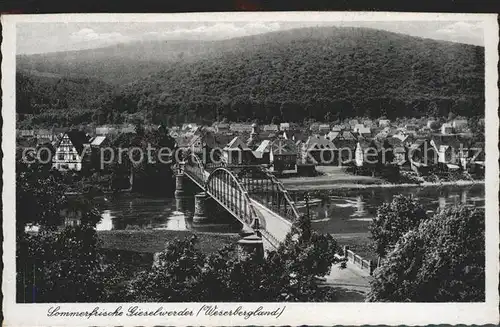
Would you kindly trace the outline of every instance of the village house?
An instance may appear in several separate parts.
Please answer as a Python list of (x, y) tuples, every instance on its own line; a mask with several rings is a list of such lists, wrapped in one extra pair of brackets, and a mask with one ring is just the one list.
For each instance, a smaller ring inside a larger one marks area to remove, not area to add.
[(53, 161), (53, 167), (58, 170), (73, 170), (80, 171), (82, 168), (82, 163), (85, 155), (89, 154), (90, 146), (88, 136), (82, 131), (73, 130), (65, 133), (61, 140), (57, 144)]
[(349, 120), (348, 124), (351, 128), (359, 124), (360, 124), (358, 120), (356, 119), (351, 119), (353, 120)]
[[(99, 168), (101, 163), (104, 158), (100, 157), (103, 153), (101, 150), (102, 148), (110, 146), (111, 141), (109, 137), (105, 136), (96, 136), (92, 138), (91, 138), (89, 142), (90, 142), (90, 163), (92, 167)], [(111, 155), (107, 152), (105, 152), (104, 155)], [(112, 158), (106, 157), (105, 160), (109, 160)]]
[[(388, 137), (386, 140), (390, 145), (392, 149), (392, 155), (393, 159), (392, 162), (401, 167), (406, 166), (404, 165), (409, 164), (407, 148), (403, 142), (403, 141), (398, 138), (394, 137)], [(389, 158), (386, 157), (387, 161)]]
[(430, 141), (438, 155), (438, 161), (441, 165), (450, 169), (459, 169), (462, 161), (462, 157), (466, 156), (463, 145), (462, 140), (455, 135), (434, 135)]
[(465, 129), (468, 125), (468, 121), (465, 119), (454, 119), (452, 123), (452, 128), (455, 130), (461, 130)]
[(362, 124), (367, 127), (371, 127), (370, 128), (374, 126), (373, 120), (369, 119), (366, 119), (362, 121)]
[(429, 119), (426, 124), (426, 127), (430, 128), (431, 130), (433, 126), (437, 123), (439, 122), (433, 119)]
[(438, 162), (438, 155), (435, 149), (431, 143), (429, 139), (418, 139), (410, 145), (408, 151), (408, 157), (410, 161), (412, 170), (416, 171), (420, 174), (426, 174), (430, 168), (435, 166)]
[(319, 131), (319, 127), (320, 123), (314, 122), (316, 123), (311, 123), (309, 127), (309, 129), (311, 132), (318, 133)]
[(405, 132), (409, 134), (416, 134), (419, 129), (418, 125), (414, 124), (406, 124), (404, 128)]
[(16, 134), (18, 135), (16, 136), (27, 138), (36, 136), (35, 135), (35, 130), (31, 129), (19, 129)]
[(169, 130), (169, 136), (175, 139), (179, 137), (179, 133), (178, 129), (173, 129), (173, 128)]
[(453, 127), (451, 123), (444, 123), (441, 127), (441, 134), (447, 135), (448, 134), (452, 134), (453, 132)]
[(119, 132), (124, 134), (131, 133), (136, 133), (136, 126), (132, 124), (125, 124), (120, 127)]
[(199, 126), (195, 123), (185, 123), (181, 125), (181, 130), (186, 131), (196, 132), (195, 131)]
[(247, 132), (247, 133), (251, 132), (252, 128), (252, 124), (248, 123), (233, 123), (231, 124), (230, 125), (230, 131), (241, 133), (243, 132)]
[(362, 137), (367, 137), (371, 136), (371, 129), (363, 124), (356, 124), (353, 129), (353, 131), (359, 135), (364, 136)]
[(330, 130), (330, 125), (328, 124), (320, 124), (318, 127), (318, 131), (320, 134), (324, 134), (329, 132)]
[(213, 125), (215, 132), (220, 133), (225, 133), (230, 131), (230, 125), (227, 123), (217, 122)]
[(390, 126), (390, 120), (386, 119), (380, 119), (379, 122), (379, 127), (386, 127)]
[(280, 123), (280, 130), (282, 131), (295, 130), (299, 129), (299, 125), (295, 123), (287, 122), (283, 123)]
[(343, 130), (333, 139), (330, 140), (334, 145), (336, 150), (335, 154), (334, 163), (337, 164), (346, 164), (352, 162), (354, 159), (354, 154), (357, 144), (357, 138), (355, 134), (349, 130)]
[(200, 151), (201, 158), (204, 163), (220, 163), (222, 159), (223, 149), (234, 137), (231, 133), (217, 133), (209, 132), (204, 134), (201, 140), (201, 144), (196, 148), (196, 151)]
[(273, 172), (280, 174), (284, 174), (297, 173), (297, 163), (298, 151), (294, 142), (283, 138), (276, 138), (270, 145), (270, 151), (269, 155), (270, 169)]
[(95, 134), (99, 136), (100, 135), (110, 135), (117, 134), (118, 132), (116, 128), (116, 127), (105, 125), (101, 126), (97, 126), (95, 129)]
[(259, 164), (270, 164), (270, 158), (271, 140), (265, 140), (262, 141), (255, 151), (253, 151), (254, 156), (256, 159), (256, 163)]
[(461, 158), (461, 167), (466, 170), (470, 173), (482, 176), (484, 176), (485, 164), (485, 146), (484, 142), (471, 142), (464, 150), (463, 155)]
[(330, 131), (329, 133), (324, 136), (327, 140), (333, 140), (337, 138), (340, 133), (340, 131)]
[(309, 136), (309, 133), (301, 131), (302, 130), (289, 130), (287, 131), (283, 131), (283, 133), (281, 134), (284, 139), (287, 139), (292, 141), (295, 143), (297, 143), (297, 141), (302, 141), (302, 142), (306, 141)]
[(255, 158), (251, 150), (246, 144), (240, 136), (236, 136), (223, 148), (222, 155), (222, 160), (228, 165), (246, 165), (255, 163)]
[(35, 137), (38, 139), (44, 139), (49, 141), (49, 142), (53, 140), (53, 134), (52, 130), (44, 129), (39, 129), (35, 131)]
[(278, 132), (279, 130), (279, 126), (276, 124), (267, 124), (262, 126), (262, 131), (267, 132)]
[(301, 156), (303, 163), (313, 163), (319, 165), (330, 165), (335, 163), (335, 156), (336, 150), (335, 146), (332, 141), (322, 136), (310, 136), (302, 145)]
[(430, 127), (426, 126), (425, 126), (421, 128), (418, 132), (423, 135), (432, 133), (432, 129)]
[(335, 132), (339, 132), (345, 129), (345, 126), (343, 125), (334, 125), (331, 130), (331, 131)]

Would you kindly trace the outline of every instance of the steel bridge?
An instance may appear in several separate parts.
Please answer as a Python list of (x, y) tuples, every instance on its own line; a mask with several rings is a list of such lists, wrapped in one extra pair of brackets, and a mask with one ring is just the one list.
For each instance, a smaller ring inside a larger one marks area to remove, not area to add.
[(260, 234), (266, 247), (273, 249), (279, 246), (291, 229), (293, 222), (299, 218), (299, 214), (289, 194), (280, 181), (264, 167), (258, 166), (234, 166), (230, 167), (224, 165), (204, 164), (195, 154), (191, 154), (179, 167), (179, 173), (189, 177), (196, 185), (245, 226)]

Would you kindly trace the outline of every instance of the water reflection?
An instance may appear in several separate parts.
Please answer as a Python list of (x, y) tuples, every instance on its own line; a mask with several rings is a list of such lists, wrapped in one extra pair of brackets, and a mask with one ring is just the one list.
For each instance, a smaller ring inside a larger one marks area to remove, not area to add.
[(97, 199), (99, 205), (101, 209), (101, 220), (96, 227), (99, 230), (134, 230), (138, 229), (167, 230), (195, 230), (213, 232), (238, 232), (241, 228), (241, 224), (234, 218), (213, 203), (208, 203), (209, 206), (207, 211), (210, 219), (207, 224), (199, 225), (194, 225), (192, 221), (194, 206), (194, 199), (191, 195), (174, 199), (149, 197), (129, 195), (120, 195), (112, 198)]
[[(478, 185), (465, 187), (419, 188), (403, 188), (337, 191), (310, 200), (310, 212), (315, 230), (331, 234), (368, 232), (368, 225), (375, 215), (378, 208), (382, 203), (391, 201), (396, 194), (415, 195), (430, 214), (451, 205), (464, 204), (480, 207), (484, 207), (484, 185)], [(193, 224), (192, 219), (194, 208), (194, 196), (175, 199), (145, 197), (130, 195), (121, 195), (100, 202), (102, 218), (96, 229), (101, 230), (148, 229), (193, 230), (207, 232), (238, 232), (242, 226), (238, 221), (213, 201), (207, 201), (207, 212), (209, 220), (201, 225)], [(298, 209), (301, 213), (306, 213), (306, 208), (302, 205)], [(293, 194), (298, 198), (304, 194)]]
[[(462, 187), (450, 186), (444, 187), (396, 188), (361, 190), (342, 190), (331, 192), (327, 195), (317, 197), (322, 201), (312, 201), (310, 208), (310, 212), (312, 216), (313, 228), (319, 231), (336, 234), (339, 233), (357, 233), (361, 232), (366, 233), (370, 222), (376, 214), (378, 207), (383, 203), (392, 201), (393, 197), (398, 194), (410, 195), (411, 194), (418, 198), (428, 213), (430, 214), (447, 207), (460, 204), (464, 204), (479, 207), (484, 207), (484, 185), (476, 185), (472, 186)], [(298, 211), (305, 213), (305, 208), (301, 207)], [(296, 194), (297, 198), (303, 194)]]

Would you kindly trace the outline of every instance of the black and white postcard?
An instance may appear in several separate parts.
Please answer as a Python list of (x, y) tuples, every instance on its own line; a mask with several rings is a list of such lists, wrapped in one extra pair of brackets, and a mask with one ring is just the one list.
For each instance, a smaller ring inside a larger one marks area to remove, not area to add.
[(498, 27), (496, 15), (482, 14), (287, 12), (245, 13), (2, 15), (2, 113), (4, 270), (2, 290), (5, 326), (306, 325), (373, 325), (481, 324), (498, 322), (499, 241), (498, 96)]

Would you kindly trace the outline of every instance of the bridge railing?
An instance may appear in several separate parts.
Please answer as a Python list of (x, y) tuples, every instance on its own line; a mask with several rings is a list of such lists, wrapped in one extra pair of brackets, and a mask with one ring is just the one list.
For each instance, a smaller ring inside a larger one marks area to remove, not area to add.
[(188, 173), (193, 177), (202, 185), (205, 183), (206, 179), (205, 172), (205, 168), (203, 164), (199, 158), (194, 154), (189, 155), (186, 160), (183, 164), (184, 168), (184, 171)]
[(242, 180), (244, 188), (247, 190), (251, 197), (258, 201), (272, 211), (291, 222), (295, 221), (299, 218), (299, 214), (291, 197), (283, 185), (273, 174), (263, 167), (255, 167), (243, 169), (239, 172), (240, 180)]

